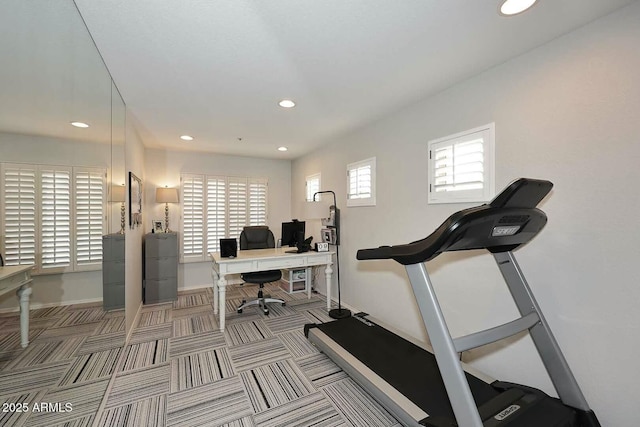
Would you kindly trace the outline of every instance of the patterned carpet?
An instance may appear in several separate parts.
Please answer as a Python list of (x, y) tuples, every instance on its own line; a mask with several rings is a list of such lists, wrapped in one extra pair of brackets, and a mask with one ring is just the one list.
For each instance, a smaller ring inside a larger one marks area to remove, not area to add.
[(235, 309), (243, 298), (254, 298), (257, 293), (256, 285), (231, 286), (227, 292), (227, 331), (220, 333), (212, 308), (212, 290), (206, 289), (182, 293), (174, 303), (144, 306), (129, 343), (125, 346), (124, 311), (104, 312), (100, 305), (77, 305), (35, 310), (31, 310), (30, 345), (25, 349), (20, 348), (19, 317), (15, 315), (0, 317), (0, 426), (227, 426), (231, 427), (324, 426), (400, 426), (397, 421), (323, 354), (318, 352), (305, 338), (302, 329), (304, 323), (328, 321), (325, 301), (315, 294), (309, 301), (305, 293), (287, 294), (275, 285), (267, 289), (270, 294), (287, 302), (286, 306), (270, 304), (270, 315), (265, 316), (254, 305), (238, 315)]

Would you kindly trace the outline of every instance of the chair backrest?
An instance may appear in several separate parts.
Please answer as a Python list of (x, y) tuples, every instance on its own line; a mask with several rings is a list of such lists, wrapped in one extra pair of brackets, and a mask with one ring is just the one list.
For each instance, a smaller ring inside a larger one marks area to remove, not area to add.
[(242, 230), (240, 237), (240, 249), (243, 250), (258, 249), (275, 248), (275, 239), (273, 233), (269, 230), (268, 226), (247, 226)]

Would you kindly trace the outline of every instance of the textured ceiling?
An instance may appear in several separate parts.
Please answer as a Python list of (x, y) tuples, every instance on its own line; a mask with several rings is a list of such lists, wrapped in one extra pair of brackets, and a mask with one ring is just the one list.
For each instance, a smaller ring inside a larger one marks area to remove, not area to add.
[[(498, 0), (150, 0), (75, 1), (134, 119), (146, 146), (203, 151), (269, 158), (296, 158), (326, 142), (534, 48), (628, 4), (631, 0), (541, 0), (528, 12), (508, 19), (497, 14)], [(285, 97), (297, 101), (297, 107), (286, 111), (276, 104)], [(186, 143), (178, 139), (181, 134), (192, 134), (196, 140)], [(285, 154), (276, 150), (281, 144), (290, 148)]]

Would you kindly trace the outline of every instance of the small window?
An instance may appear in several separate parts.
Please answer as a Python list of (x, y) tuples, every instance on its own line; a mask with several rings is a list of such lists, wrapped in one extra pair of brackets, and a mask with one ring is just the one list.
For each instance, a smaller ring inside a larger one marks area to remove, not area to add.
[[(315, 193), (320, 191), (321, 183), (321, 176), (319, 173), (306, 177), (306, 201), (313, 201), (313, 197)], [(316, 200), (320, 200), (320, 195), (316, 196)]]
[(376, 206), (376, 185), (375, 181), (376, 171), (376, 157), (347, 165), (347, 206)]
[(494, 196), (494, 144), (495, 134), (494, 123), (493, 123), (464, 132), (430, 141), (428, 145), (429, 157), (429, 184), (428, 203), (432, 204), (445, 203), (473, 202), (487, 202)]

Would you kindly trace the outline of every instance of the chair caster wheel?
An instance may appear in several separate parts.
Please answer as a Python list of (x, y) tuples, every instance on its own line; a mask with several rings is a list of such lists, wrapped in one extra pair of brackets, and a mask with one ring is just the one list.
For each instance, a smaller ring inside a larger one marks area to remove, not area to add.
[(269, 310), (264, 310), (264, 314), (267, 315), (269, 315)]
[(286, 302), (284, 302), (280, 305), (282, 306), (286, 306)]
[(239, 314), (243, 312), (243, 310), (242, 309), (238, 309), (237, 312), (238, 314), (239, 312)]

